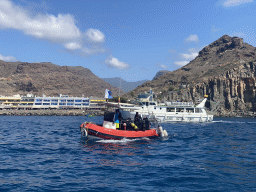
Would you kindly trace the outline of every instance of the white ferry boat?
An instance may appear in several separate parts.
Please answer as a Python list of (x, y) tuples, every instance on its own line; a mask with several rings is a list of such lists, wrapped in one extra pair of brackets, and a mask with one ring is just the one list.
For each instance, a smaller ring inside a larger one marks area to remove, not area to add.
[(157, 106), (156, 102), (151, 101), (143, 102), (140, 103), (140, 107), (136, 107), (134, 111), (130, 113), (132, 114), (130, 115), (135, 115), (137, 111), (142, 117), (148, 117), (148, 118), (152, 115), (161, 122), (211, 122), (213, 119), (213, 115), (209, 115), (206, 111), (204, 106), (207, 99), (206, 97), (200, 104), (196, 106), (186, 105), (181, 105), (173, 106), (175, 105), (167, 106)]
[(157, 102), (153, 101), (152, 96), (152, 95), (145, 99), (144, 99), (137, 103), (139, 104), (139, 105), (135, 107), (134, 111), (131, 112), (131, 115), (135, 115), (137, 111), (142, 117), (148, 117), (149, 119), (152, 114), (155, 118), (161, 122), (211, 122), (213, 119), (213, 115), (207, 114), (207, 113), (205, 109), (205, 104), (208, 98), (204, 98), (198, 105), (194, 105), (193, 102), (166, 102), (165, 105), (157, 105)]

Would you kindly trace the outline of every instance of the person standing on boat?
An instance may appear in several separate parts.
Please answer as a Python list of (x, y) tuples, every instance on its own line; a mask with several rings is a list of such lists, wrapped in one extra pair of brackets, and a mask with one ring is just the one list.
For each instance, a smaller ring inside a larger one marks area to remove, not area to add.
[(114, 120), (116, 127), (116, 129), (119, 129), (119, 123), (120, 123), (119, 119), (121, 119), (121, 115), (119, 111), (119, 109), (116, 109), (115, 115), (114, 116)]
[(134, 118), (134, 124), (140, 129), (141, 129), (141, 125), (142, 119), (138, 112), (136, 112), (136, 114)]

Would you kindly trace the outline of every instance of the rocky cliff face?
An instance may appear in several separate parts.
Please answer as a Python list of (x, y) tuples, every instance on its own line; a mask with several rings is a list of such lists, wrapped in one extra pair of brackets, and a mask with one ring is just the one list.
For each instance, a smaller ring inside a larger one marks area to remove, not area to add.
[(134, 92), (137, 93), (144, 91), (148, 91), (151, 86), (154, 92), (162, 94), (158, 94), (158, 99), (165, 101), (166, 100), (180, 100), (188, 101), (192, 100), (195, 102), (198, 100), (203, 98), (205, 94), (209, 95), (206, 105), (207, 107), (213, 114), (218, 115), (230, 116), (245, 115), (254, 116), (254, 112), (256, 112), (256, 84), (255, 80), (256, 74), (256, 48), (248, 44), (243, 42), (243, 39), (236, 37), (230, 37), (226, 35), (202, 49), (197, 57), (187, 65), (175, 71), (165, 74), (153, 81), (144, 84), (137, 88)]
[(24, 95), (28, 93), (32, 93), (36, 95), (40, 95), (44, 94), (50, 96), (57, 96), (60, 94), (64, 94), (72, 96), (91, 96), (104, 97), (105, 89), (111, 90), (114, 96), (118, 94), (118, 89), (112, 86), (95, 75), (88, 69), (81, 67), (75, 67), (61, 66), (55, 65), (51, 63), (37, 63), (9, 62), (5, 62), (0, 60), (0, 95), (8, 95), (19, 94)]

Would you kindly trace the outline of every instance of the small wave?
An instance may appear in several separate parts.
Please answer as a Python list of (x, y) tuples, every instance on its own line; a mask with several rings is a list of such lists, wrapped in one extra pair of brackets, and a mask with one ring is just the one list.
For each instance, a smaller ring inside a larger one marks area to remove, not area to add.
[(143, 138), (129, 139), (124, 138), (120, 140), (99, 140), (95, 142), (104, 143), (127, 143), (136, 141), (141, 140), (151, 140), (148, 138)]

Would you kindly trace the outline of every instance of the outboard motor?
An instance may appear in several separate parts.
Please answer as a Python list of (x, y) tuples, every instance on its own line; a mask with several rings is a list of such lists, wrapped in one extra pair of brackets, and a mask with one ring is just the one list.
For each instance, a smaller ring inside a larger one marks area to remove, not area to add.
[(161, 138), (168, 137), (168, 134), (166, 130), (163, 130), (162, 126), (158, 126), (157, 131), (159, 135)]

